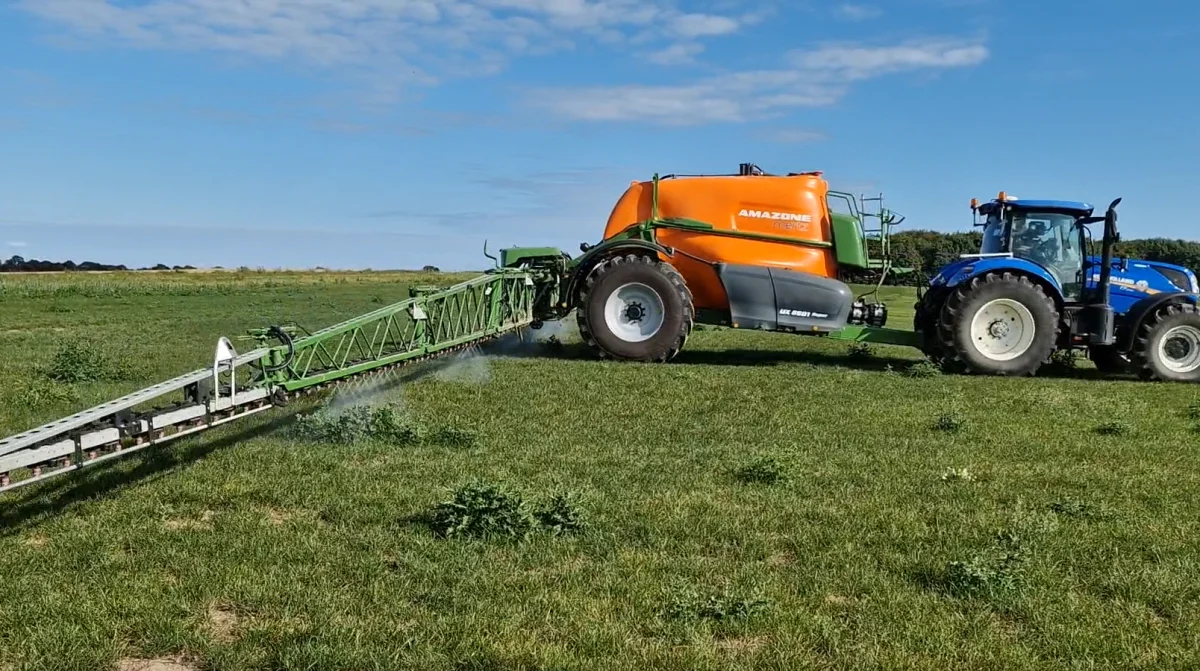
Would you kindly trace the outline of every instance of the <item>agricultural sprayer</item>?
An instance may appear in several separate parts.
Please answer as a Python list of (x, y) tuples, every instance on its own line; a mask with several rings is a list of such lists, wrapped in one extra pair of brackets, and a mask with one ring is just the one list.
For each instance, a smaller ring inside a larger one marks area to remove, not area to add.
[[(249, 333), (255, 349), (241, 355), (226, 337), (217, 342), (212, 365), (0, 441), (0, 491), (33, 483), (284, 405), (293, 397), (382, 373), (575, 314), (581, 336), (600, 356), (620, 360), (666, 363), (682, 349), (696, 323), (915, 347), (950, 369), (983, 374), (1032, 375), (1059, 350), (1086, 350), (1101, 371), (1134, 373), (1149, 380), (1200, 381), (1200, 319), (1197, 278), (1191, 270), (1169, 264), (1114, 257), (1118, 198), (1098, 217), (1088, 203), (1011, 199), (1003, 192), (989, 203), (970, 202), (983, 233), (981, 249), (941, 268), (919, 295), (912, 330), (889, 328), (887, 305), (852, 293), (845, 272), (875, 271), (881, 285), (888, 273), (910, 270), (892, 266), (890, 231), (904, 220), (875, 199), (830, 190), (819, 172), (770, 175), (749, 163), (731, 175), (668, 176), (633, 182), (616, 203), (599, 244), (583, 244), (577, 258), (555, 248), (503, 248), (489, 272), (447, 288), (412, 286), (409, 299), (309, 334), (294, 326), (274, 326)], [(1088, 254), (1091, 224), (1103, 222), (1100, 256)]]

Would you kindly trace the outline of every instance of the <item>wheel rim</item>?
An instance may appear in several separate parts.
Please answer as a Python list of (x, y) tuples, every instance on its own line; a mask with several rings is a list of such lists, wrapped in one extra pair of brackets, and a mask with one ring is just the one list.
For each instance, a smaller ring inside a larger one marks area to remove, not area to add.
[(1010, 299), (995, 299), (985, 304), (975, 313), (971, 323), (971, 341), (978, 352), (992, 361), (1006, 361), (1019, 357), (1027, 351), (1034, 341), (1035, 325), (1032, 313), (1020, 302)]
[(1169, 329), (1162, 337), (1159, 342), (1158, 351), (1159, 358), (1164, 367), (1175, 373), (1190, 373), (1200, 367), (1200, 328), (1188, 325), (1183, 325)]
[(628, 283), (619, 287), (609, 295), (605, 307), (605, 318), (608, 329), (619, 338), (628, 342), (640, 342), (651, 338), (661, 329), (665, 315), (664, 303), (659, 294), (647, 285), (639, 283)]

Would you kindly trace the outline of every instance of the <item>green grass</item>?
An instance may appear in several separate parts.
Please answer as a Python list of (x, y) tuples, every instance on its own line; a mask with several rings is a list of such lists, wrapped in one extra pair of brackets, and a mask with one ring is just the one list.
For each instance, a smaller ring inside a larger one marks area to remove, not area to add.
[[(177, 657), (205, 669), (706, 669), (1193, 668), (1200, 663), (1200, 433), (1195, 432), (1199, 392), (1191, 387), (1096, 379), (1090, 365), (1029, 380), (909, 374), (915, 352), (881, 345), (851, 355), (848, 343), (719, 329), (696, 331), (677, 363), (659, 366), (599, 363), (580, 351), (572, 325), (561, 349), (461, 362), (447, 373), (406, 381), (382, 398), (401, 409), (420, 437), (318, 441), (294, 417), (320, 409), (315, 399), (0, 498), (0, 669), (100, 669), (129, 658)], [(400, 274), (229, 274), (18, 277), (0, 280), (0, 434), (6, 435), (205, 364), (218, 337), (292, 318), (315, 328), (405, 297), (408, 282), (448, 279)], [(54, 377), (63, 345), (90, 342), (84, 376)], [(910, 324), (913, 295), (894, 288), (885, 292), (896, 325)]]

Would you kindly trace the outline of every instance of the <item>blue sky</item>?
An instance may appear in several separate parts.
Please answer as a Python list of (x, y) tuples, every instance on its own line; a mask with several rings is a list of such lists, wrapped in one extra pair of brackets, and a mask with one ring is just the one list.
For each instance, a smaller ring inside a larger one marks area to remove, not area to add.
[(771, 171), (823, 170), (834, 188), (882, 193), (910, 227), (961, 231), (970, 225), (969, 199), (997, 194), (1086, 200), (1100, 207), (1120, 195), (1125, 236), (1198, 237), (1187, 197), (1200, 181), (1200, 138), (1193, 125), (1200, 94), (1188, 82), (1200, 57), (1200, 10), (1185, 3), (1043, 2), (1016, 0), (880, 0), (875, 2), (598, 0), (0, 0), (0, 255), (122, 263), (286, 267), (483, 267), (482, 246), (555, 245), (572, 252), (600, 235), (612, 204), (629, 182), (659, 173), (731, 172), (745, 160)]

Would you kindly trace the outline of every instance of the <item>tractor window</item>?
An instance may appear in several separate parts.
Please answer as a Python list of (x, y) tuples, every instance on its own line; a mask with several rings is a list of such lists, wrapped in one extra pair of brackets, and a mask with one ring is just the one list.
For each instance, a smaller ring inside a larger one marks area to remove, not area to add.
[(1011, 250), (1015, 256), (1035, 262), (1051, 273), (1063, 288), (1069, 301), (1078, 295), (1082, 278), (1082, 265), (1083, 257), (1078, 229), (1074, 226), (1075, 218), (1069, 215), (1053, 213), (1018, 213), (1013, 216), (1011, 222)]
[(989, 215), (984, 228), (980, 253), (987, 254), (993, 254), (1006, 252), (1005, 245), (1005, 229), (1003, 221), (995, 214)]

